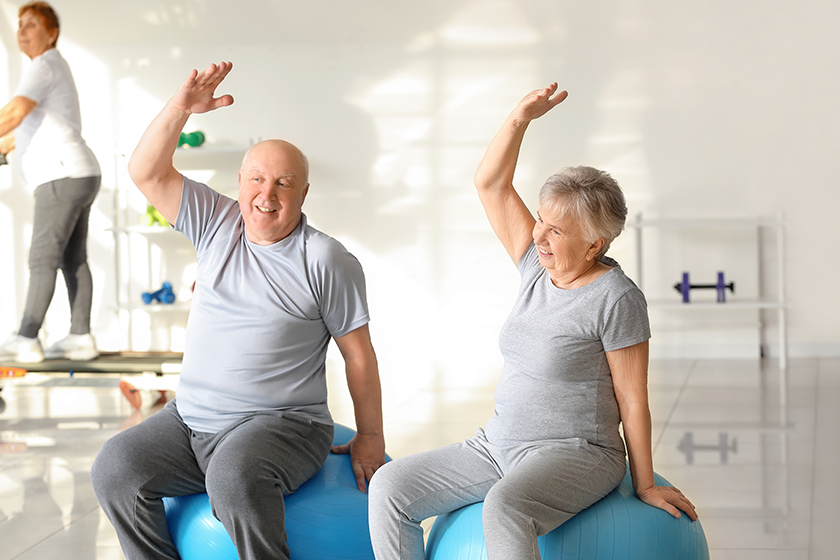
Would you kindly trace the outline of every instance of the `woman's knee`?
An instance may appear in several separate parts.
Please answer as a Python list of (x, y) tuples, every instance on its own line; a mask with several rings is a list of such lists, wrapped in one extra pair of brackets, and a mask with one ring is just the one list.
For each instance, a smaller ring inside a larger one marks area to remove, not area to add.
[(504, 483), (504, 478), (500, 482), (492, 487), (485, 497), (483, 507), (483, 512), (482, 516), (485, 521), (492, 520), (503, 522), (510, 522), (512, 519), (526, 517), (530, 516), (533, 505), (533, 501), (528, 499), (522, 492)]
[(388, 507), (399, 501), (399, 497), (406, 489), (410, 482), (410, 478), (403, 468), (402, 462), (398, 460), (389, 462), (382, 466), (376, 471), (371, 479), (368, 491), (369, 493), (369, 501), (373, 507)]

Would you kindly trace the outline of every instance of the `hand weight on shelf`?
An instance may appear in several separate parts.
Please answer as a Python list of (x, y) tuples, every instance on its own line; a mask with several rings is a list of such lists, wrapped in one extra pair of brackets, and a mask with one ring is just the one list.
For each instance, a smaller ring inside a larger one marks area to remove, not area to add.
[(178, 146), (180, 147), (185, 144), (192, 147), (197, 147), (204, 143), (206, 138), (204, 133), (201, 130), (188, 133), (181, 132), (179, 136)]
[(167, 304), (171, 304), (175, 302), (176, 297), (174, 293), (170, 282), (163, 282), (162, 286), (159, 290), (152, 292), (146, 292), (142, 293), (142, 299), (145, 304), (150, 304), (153, 302), (157, 302)]
[(684, 272), (682, 276), (682, 281), (674, 285), (674, 289), (682, 294), (683, 303), (689, 303), (690, 299), (689, 294), (690, 290), (695, 289), (715, 289), (717, 292), (717, 303), (725, 303), (726, 299), (725, 291), (728, 289), (734, 294), (735, 288), (734, 282), (725, 283), (723, 272), (717, 272), (717, 284), (691, 284), (689, 280), (689, 272)]

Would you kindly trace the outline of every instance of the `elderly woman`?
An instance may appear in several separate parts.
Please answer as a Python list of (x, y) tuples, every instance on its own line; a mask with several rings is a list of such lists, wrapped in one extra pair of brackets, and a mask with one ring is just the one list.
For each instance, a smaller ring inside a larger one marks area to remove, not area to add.
[[(541, 190), (537, 219), (532, 216), (511, 184), (521, 144), (528, 124), (556, 106), (568, 96), (554, 84), (525, 96), (492, 141), (476, 173), (475, 182), (489, 221), (520, 273), (521, 283), (517, 300), (499, 338), (505, 366), (495, 393), (495, 415), (470, 440), (396, 460), (377, 470), (370, 487), (370, 528), (377, 560), (424, 559), (422, 520), (483, 500), (483, 525), (489, 559), (539, 559), (537, 537), (546, 534), (608, 494), (622, 479), (626, 471), (625, 441), (634, 488), (640, 500), (680, 517), (680, 510), (696, 520), (694, 507), (677, 488), (655, 486), (651, 446), (651, 425), (646, 382), (650, 333), (644, 296), (613, 259), (604, 256), (612, 240), (622, 231), (627, 211), (621, 189), (607, 173), (588, 167), (568, 168), (549, 178)], [(618, 431), (623, 423), (624, 441)]]
[[(56, 48), (59, 31), (58, 16), (46, 2), (30, 2), (19, 9), (18, 41), (21, 51), (31, 59), (12, 98), (0, 111), (0, 153), (6, 154), (15, 148), (23, 177), (34, 192), (35, 203), (34, 220), (29, 258), (30, 276), (27, 299), (19, 331), (0, 346), (0, 359), (24, 362), (40, 362), (46, 357), (85, 360), (95, 358), (98, 354), (90, 329), (92, 282), (86, 251), (90, 208), (100, 186), (101, 172), (96, 158), (81, 136), (80, 106), (76, 87), (69, 66)], [(62, 269), (69, 296), (71, 312), (70, 335), (43, 351), (38, 335), (55, 289), (57, 269)]]

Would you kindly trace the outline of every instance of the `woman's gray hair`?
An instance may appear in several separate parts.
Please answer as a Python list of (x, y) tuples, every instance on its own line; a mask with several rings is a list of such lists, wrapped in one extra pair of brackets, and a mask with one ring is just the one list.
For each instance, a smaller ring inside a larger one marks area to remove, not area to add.
[(612, 242), (624, 229), (627, 213), (625, 198), (617, 182), (607, 172), (587, 166), (565, 167), (548, 178), (540, 190), (539, 197), (540, 205), (544, 205), (559, 213), (558, 219), (568, 215), (580, 223), (588, 242), (594, 242), (603, 236), (605, 243), (596, 258), (602, 257), (608, 250)]

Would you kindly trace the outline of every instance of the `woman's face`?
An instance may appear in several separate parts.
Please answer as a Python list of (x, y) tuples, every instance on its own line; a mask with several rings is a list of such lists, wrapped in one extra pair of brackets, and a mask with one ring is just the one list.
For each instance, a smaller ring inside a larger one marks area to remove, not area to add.
[(567, 214), (561, 218), (560, 213), (551, 207), (543, 204), (539, 208), (537, 220), (533, 230), (533, 239), (538, 251), (540, 264), (548, 270), (552, 278), (561, 280), (569, 277), (573, 278), (590, 267), (601, 245), (599, 241), (593, 243), (587, 240), (583, 229), (579, 223)]
[(24, 13), (20, 18), (17, 36), (20, 49), (25, 54), (31, 59), (40, 55), (52, 48), (57, 38), (57, 30), (48, 31), (41, 16), (31, 10)]

